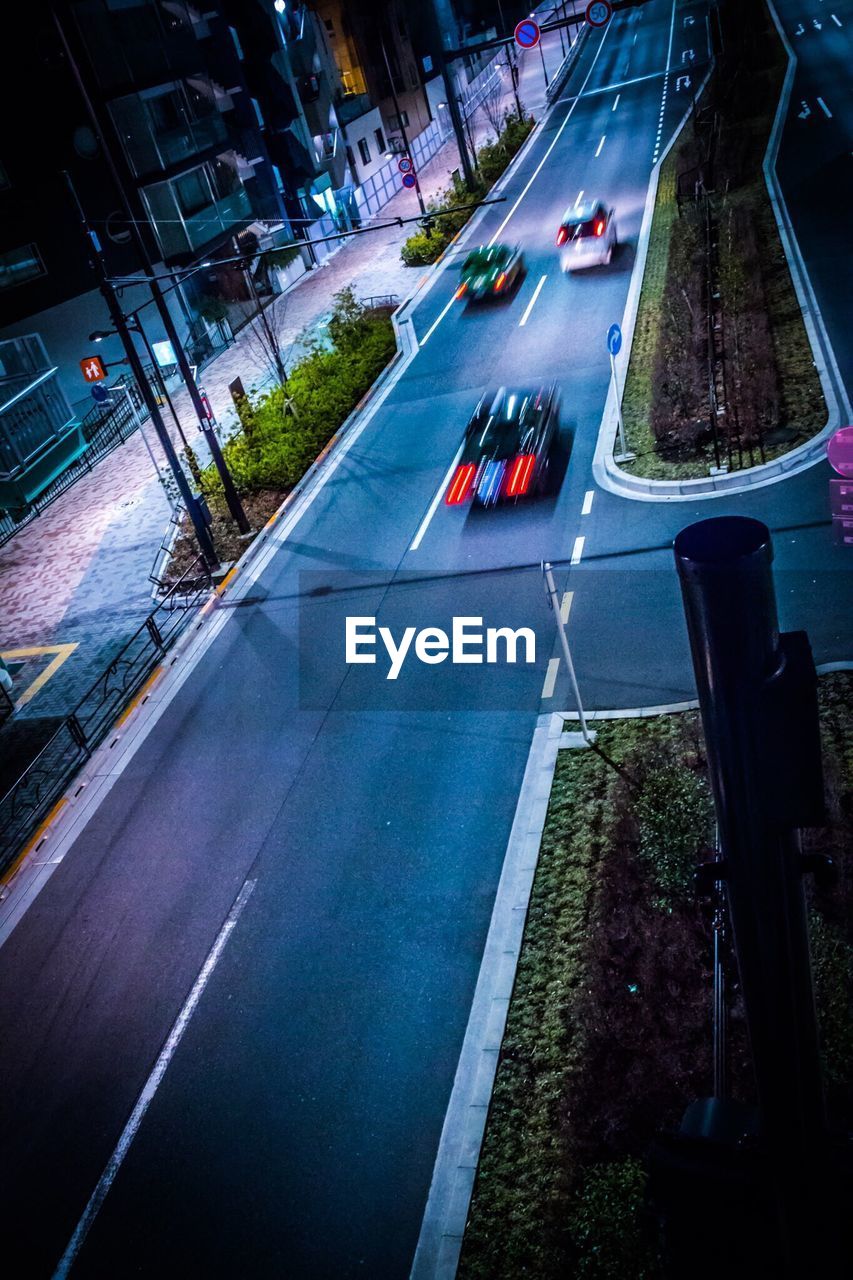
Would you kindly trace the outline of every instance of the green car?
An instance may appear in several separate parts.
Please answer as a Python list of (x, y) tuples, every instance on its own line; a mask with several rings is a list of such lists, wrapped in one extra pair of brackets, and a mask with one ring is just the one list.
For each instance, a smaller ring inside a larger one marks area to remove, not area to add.
[(524, 274), (523, 256), (519, 247), (502, 244), (496, 244), (491, 246), (481, 246), (471, 251), (463, 262), (461, 270), (461, 281), (455, 295), (459, 299), (483, 300), (507, 295), (519, 284)]

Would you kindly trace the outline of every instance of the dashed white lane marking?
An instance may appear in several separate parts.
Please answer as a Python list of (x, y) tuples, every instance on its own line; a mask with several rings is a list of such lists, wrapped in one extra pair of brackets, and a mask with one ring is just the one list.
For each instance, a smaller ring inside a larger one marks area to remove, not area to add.
[(570, 561), (571, 565), (577, 565), (580, 561), (582, 556), (585, 540), (585, 536), (578, 535), (575, 540)]
[(53, 1280), (64, 1280), (68, 1275), (136, 1135), (152, 1100), (176, 1051), (209, 980), (256, 884), (254, 880), (246, 879), (207, 957), (158, 1057), (112, 1155), (54, 1272)]
[(548, 276), (544, 274), (540, 279), (528, 304), (519, 322), (519, 327), (525, 326), (530, 315), (541, 290)]
[(835, 14), (832, 14), (831, 17), (838, 27), (842, 27), (843, 25), (842, 23)]
[(455, 293), (451, 297), (449, 301), (429, 328), (423, 337), (420, 341), (421, 346), (425, 345), (431, 335), (444, 317), (451, 308), (456, 300)]
[(554, 695), (555, 684), (560, 662), (559, 657), (554, 657), (549, 660), (542, 691), (542, 700), (549, 699)]
[(817, 101), (818, 103), (828, 118), (832, 118), (832, 113), (827, 106), (822, 98), (818, 96)]
[(464, 440), (460, 445), (448, 470), (430, 505), (424, 518), (408, 550), (413, 551), (418, 549), (434, 514), (445, 492), (461, 456), (464, 445)]
[(595, 158), (599, 157), (603, 148), (605, 141), (606, 135), (602, 135), (601, 139), (598, 145), (598, 147), (595, 153)]
[(560, 612), (561, 618), (564, 624), (568, 623), (574, 592), (569, 590), (563, 593)]
[(653, 157), (653, 165), (657, 163), (661, 146), (662, 134), (668, 89), (674, 31), (676, 0), (673, 0), (666, 65), (664, 76), (661, 105)]
[(611, 109), (613, 113), (617, 109), (621, 94), (617, 93), (615, 100)]
[(605, 42), (613, 24), (609, 24), (604, 28), (604, 32), (589, 69), (576, 98), (572, 102), (564, 119), (539, 163), (504, 219), (489, 242), (489, 246), (496, 243), (513, 215), (516, 211), (556, 145), (585, 89), (594, 69), (604, 43)]
[(585, 516), (589, 514), (591, 510), (594, 498), (594, 490), (586, 491), (582, 508), (581, 515)]
[(581, 189), (579, 192), (575, 202), (575, 208), (579, 207), (581, 201), (584, 194), (584, 189)]

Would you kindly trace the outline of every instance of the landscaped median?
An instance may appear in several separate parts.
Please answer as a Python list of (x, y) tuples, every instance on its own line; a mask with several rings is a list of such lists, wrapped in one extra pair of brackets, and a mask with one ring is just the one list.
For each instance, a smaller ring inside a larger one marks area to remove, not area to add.
[(619, 465), (634, 475), (660, 481), (706, 477), (714, 466), (734, 471), (774, 460), (816, 435), (825, 425), (829, 414), (762, 169), (787, 68), (787, 56), (763, 0), (747, 0), (721, 7), (725, 50), (692, 117), (661, 166), (642, 286), (622, 404), (628, 448), (637, 457)]
[[(648, 718), (599, 721), (597, 745), (624, 770), (624, 777), (593, 751), (560, 750), (458, 1273), (459, 1280), (565, 1280), (566, 1276), (603, 1280), (648, 1280), (659, 1275), (656, 1222), (646, 1206), (646, 1151), (661, 1127), (678, 1125), (688, 1101), (712, 1093), (712, 926), (710, 909), (696, 899), (692, 872), (713, 841), (713, 816), (698, 712)], [(853, 1120), (853, 1024), (849, 996), (853, 974), (853, 870), (839, 857), (839, 885), (829, 894), (810, 887), (810, 929), (831, 1119), (842, 1130)], [(808, 851), (838, 854), (853, 847), (853, 673), (822, 676), (819, 690), (829, 827), (806, 834)], [(752, 1088), (744, 1019), (736, 992), (728, 1002), (729, 1083), (734, 1097), (750, 1098)]]
[[(318, 457), (391, 360), (397, 347), (389, 308), (369, 309), (357, 300), (349, 287), (337, 294), (328, 327), (331, 345), (315, 342), (287, 374), (287, 381), (253, 400), (246, 396), (239, 408), (240, 430), (223, 448), (223, 454), (255, 532), (259, 531)], [(206, 498), (213, 519), (212, 536), (222, 561), (238, 559), (251, 539), (240, 535), (228, 511), (219, 475), (212, 465), (200, 472), (193, 456), (187, 460)], [(169, 563), (168, 578), (176, 577), (198, 552), (190, 530), (183, 530), (177, 541)]]

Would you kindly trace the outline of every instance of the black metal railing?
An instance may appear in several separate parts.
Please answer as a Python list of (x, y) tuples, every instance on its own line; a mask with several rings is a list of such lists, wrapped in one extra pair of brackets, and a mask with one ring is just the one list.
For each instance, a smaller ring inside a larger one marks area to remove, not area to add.
[(101, 742), (118, 715), (142, 685), (183, 630), (193, 610), (210, 596), (211, 578), (200, 557), (187, 570), (98, 677), (0, 801), (0, 872), (6, 869), (67, 786), (70, 779)]

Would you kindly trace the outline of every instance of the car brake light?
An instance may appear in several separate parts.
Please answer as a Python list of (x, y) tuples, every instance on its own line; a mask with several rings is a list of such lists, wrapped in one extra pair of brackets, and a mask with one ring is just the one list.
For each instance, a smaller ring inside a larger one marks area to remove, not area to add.
[(469, 495), (476, 470), (475, 463), (459, 464), (448, 488), (445, 499), (447, 505), (454, 505), (462, 503)]
[(505, 494), (509, 497), (516, 497), (526, 495), (531, 480), (536, 456), (532, 454), (523, 454), (517, 456), (512, 465)]
[(605, 228), (605, 224), (602, 220), (595, 223), (595, 235), (598, 237), (602, 236)]
[(501, 272), (496, 280), (495, 287), (498, 291), (502, 288), (506, 280), (506, 272)]
[(462, 298), (465, 293), (466, 293), (468, 286), (467, 282), (463, 282), (457, 289), (455, 294), (455, 298), (458, 299)]
[(568, 237), (568, 232), (565, 226), (561, 226), (558, 231), (556, 243), (560, 246), (565, 243)]

